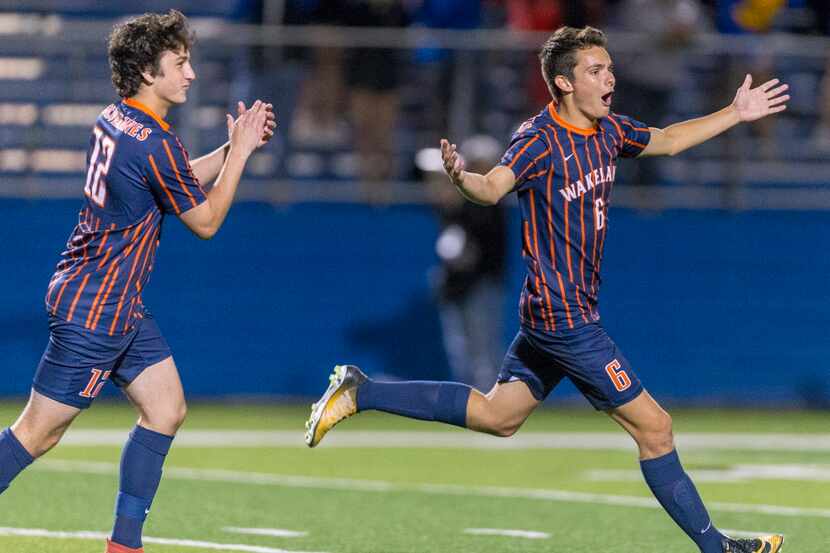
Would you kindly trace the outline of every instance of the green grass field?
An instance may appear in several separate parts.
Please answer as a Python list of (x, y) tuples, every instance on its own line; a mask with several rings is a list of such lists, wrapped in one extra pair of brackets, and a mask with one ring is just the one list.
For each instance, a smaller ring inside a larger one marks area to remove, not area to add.
[[(190, 553), (198, 551), (369, 553), (489, 553), (493, 552), (642, 553), (697, 552), (696, 548), (655, 504), (640, 477), (634, 448), (602, 442), (621, 432), (603, 416), (588, 409), (536, 412), (514, 439), (474, 441), (471, 432), (375, 414), (364, 414), (342, 424), (313, 451), (301, 444), (306, 407), (195, 405), (165, 465), (165, 476), (145, 529), (147, 553)], [(790, 412), (677, 411), (673, 413), (684, 465), (692, 474), (719, 528), (750, 532), (784, 532), (787, 553), (830, 553), (830, 415)], [(101, 404), (82, 414), (63, 443), (19, 477), (0, 499), (0, 553), (100, 553), (111, 523), (120, 446), (134, 420), (125, 404)], [(0, 424), (7, 425), (15, 418), (21, 403), (0, 404)], [(255, 535), (228, 528), (291, 531), (296, 535)], [(492, 535), (507, 530), (519, 530), (536, 534)]]

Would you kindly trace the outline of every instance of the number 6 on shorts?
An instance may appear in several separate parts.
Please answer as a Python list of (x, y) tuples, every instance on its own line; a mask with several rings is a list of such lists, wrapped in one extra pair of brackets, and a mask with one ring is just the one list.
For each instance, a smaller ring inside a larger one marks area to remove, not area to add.
[(625, 370), (622, 370), (619, 360), (615, 359), (606, 365), (605, 370), (613, 383), (617, 391), (621, 392), (627, 389), (631, 386), (631, 381)]

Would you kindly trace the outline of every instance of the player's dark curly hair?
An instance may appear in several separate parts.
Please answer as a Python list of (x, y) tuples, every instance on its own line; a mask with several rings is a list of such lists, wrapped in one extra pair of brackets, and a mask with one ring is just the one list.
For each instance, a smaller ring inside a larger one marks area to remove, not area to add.
[(181, 12), (172, 9), (165, 14), (147, 13), (115, 26), (109, 38), (108, 54), (112, 76), (112, 82), (120, 96), (126, 98), (136, 95), (143, 80), (141, 73), (149, 70), (152, 75), (157, 75), (159, 71), (159, 61), (164, 51), (190, 50), (195, 37), (188, 27), (186, 18)]
[(574, 69), (577, 63), (577, 51), (590, 48), (595, 46), (606, 47), (607, 40), (603, 32), (598, 29), (588, 26), (581, 29), (564, 26), (557, 29), (546, 41), (539, 54), (543, 75), (548, 87), (556, 99), (561, 98), (561, 92), (554, 82), (557, 75), (563, 75), (571, 81), (574, 77)]

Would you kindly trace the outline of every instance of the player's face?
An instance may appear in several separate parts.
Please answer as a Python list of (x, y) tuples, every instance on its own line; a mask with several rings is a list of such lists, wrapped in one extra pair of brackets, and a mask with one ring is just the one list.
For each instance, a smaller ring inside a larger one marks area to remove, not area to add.
[(165, 51), (159, 61), (159, 71), (153, 84), (156, 93), (161, 99), (173, 104), (180, 104), (185, 102), (187, 98), (187, 92), (192, 82), (196, 77), (190, 62), (190, 52), (183, 50), (176, 51)]
[(589, 118), (595, 120), (607, 116), (609, 113), (615, 86), (615, 80), (611, 58), (607, 51), (601, 47), (592, 47), (577, 52), (577, 64), (574, 69), (573, 92), (573, 97), (578, 109)]

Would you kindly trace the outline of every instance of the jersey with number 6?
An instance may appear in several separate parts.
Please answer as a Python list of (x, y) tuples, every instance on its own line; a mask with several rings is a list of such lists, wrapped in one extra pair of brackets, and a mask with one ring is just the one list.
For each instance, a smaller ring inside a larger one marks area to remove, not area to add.
[(568, 124), (557, 113), (553, 103), (519, 127), (500, 163), (514, 172), (522, 219), (522, 252), (528, 269), (519, 306), (521, 324), (535, 330), (551, 332), (577, 328), (599, 320), (597, 307), (603, 249), (608, 228), (608, 212), (618, 157), (636, 157), (650, 141), (650, 131), (645, 125), (628, 117), (612, 113), (600, 120), (595, 128), (583, 129)]
[(169, 125), (144, 105), (132, 99), (125, 99), (104, 109), (95, 122), (88, 150), (86, 180), (83, 188), (84, 200), (77, 224), (68, 241), (47, 290), (45, 306), (51, 315), (83, 327), (92, 332), (120, 335), (129, 332), (137, 320), (143, 317), (142, 291), (146, 285), (153, 266), (164, 214), (169, 213), (179, 215), (205, 201), (205, 193), (191, 170), (187, 153)]

